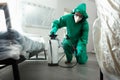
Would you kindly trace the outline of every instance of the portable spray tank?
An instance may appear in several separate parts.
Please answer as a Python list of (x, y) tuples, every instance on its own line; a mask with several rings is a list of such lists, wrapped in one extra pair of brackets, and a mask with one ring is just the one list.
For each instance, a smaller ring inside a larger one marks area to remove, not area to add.
[(48, 50), (48, 65), (51, 66), (58, 66), (58, 60), (59, 62), (58, 57), (58, 46), (59, 48), (58, 40), (56, 38), (57, 35), (50, 35), (49, 45)]
[(50, 35), (49, 45), (48, 50), (48, 66), (59, 66), (65, 68), (72, 68), (78, 63), (76, 62), (75, 64), (68, 66), (59, 65), (59, 63), (63, 58), (65, 55), (65, 54), (60, 58), (59, 59), (60, 55), (59, 57), (58, 53), (60, 46), (60, 44), (59, 39), (55, 38), (58, 36), (56, 35)]

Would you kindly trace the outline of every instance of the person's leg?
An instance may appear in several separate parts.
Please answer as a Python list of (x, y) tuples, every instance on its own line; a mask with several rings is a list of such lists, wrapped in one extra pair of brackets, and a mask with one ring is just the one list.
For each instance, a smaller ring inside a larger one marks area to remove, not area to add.
[(68, 41), (70, 40), (64, 39), (62, 43), (64, 51), (66, 55), (67, 62), (71, 62), (72, 61), (73, 53), (72, 47), (70, 42)]
[(80, 45), (78, 44), (76, 48), (77, 48), (77, 52), (76, 57), (78, 63), (81, 64), (85, 64), (87, 62), (88, 58), (88, 56), (86, 50), (86, 45)]

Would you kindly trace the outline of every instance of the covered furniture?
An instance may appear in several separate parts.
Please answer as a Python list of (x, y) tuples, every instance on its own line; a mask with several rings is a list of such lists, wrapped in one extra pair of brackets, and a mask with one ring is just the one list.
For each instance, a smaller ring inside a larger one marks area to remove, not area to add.
[[(7, 3), (0, 3), (0, 9), (1, 9), (4, 11), (5, 15), (6, 23), (7, 27), (7, 31), (3, 32), (0, 32), (0, 65), (5, 65), (1, 67), (0, 68), (0, 69), (5, 67), (9, 65), (12, 65), (14, 80), (20, 80), (20, 78), (18, 64), (31, 57), (38, 54), (39, 52), (44, 51), (45, 51), (45, 47), (44, 43), (39, 41), (40, 42), (32, 40), (25, 36), (20, 34), (18, 31), (12, 29), (10, 19), (9, 13), (7, 5)], [(45, 60), (46, 58), (46, 52), (45, 54)], [(34, 55), (33, 53), (34, 51)]]
[(109, 79), (107, 80), (120, 80), (120, 0), (94, 0), (96, 1), (97, 13), (98, 16), (93, 25), (93, 33), (94, 47), (97, 59), (101, 72), (101, 77), (103, 72), (103, 75), (107, 78)]

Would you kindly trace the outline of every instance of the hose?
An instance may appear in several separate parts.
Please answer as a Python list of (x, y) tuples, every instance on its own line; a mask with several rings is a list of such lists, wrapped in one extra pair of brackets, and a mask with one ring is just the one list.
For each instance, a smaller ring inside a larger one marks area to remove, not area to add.
[(70, 66), (64, 66), (59, 64), (61, 60), (62, 60), (65, 55), (65, 53), (60, 59), (58, 62), (58, 66), (62, 67), (63, 68), (72, 68), (76, 66), (77, 64), (77, 60), (76, 63)]
[[(65, 53), (60, 59), (58, 62), (58, 66), (62, 67), (63, 68), (72, 68), (77, 65), (77, 60), (76, 63), (70, 66), (64, 66), (59, 64), (61, 60), (62, 60), (65, 55)], [(56, 39), (58, 42), (60, 48), (60, 42), (58, 38), (56, 38), (57, 35), (53, 36), (55, 35), (50, 35), (50, 37), (54, 36), (54, 38), (50, 38), (52, 39)], [(75, 47), (74, 46), (70, 40), (73, 50), (75, 50), (75, 51), (77, 54), (76, 50), (77, 51)], [(68, 36), (67, 37), (68, 39)]]

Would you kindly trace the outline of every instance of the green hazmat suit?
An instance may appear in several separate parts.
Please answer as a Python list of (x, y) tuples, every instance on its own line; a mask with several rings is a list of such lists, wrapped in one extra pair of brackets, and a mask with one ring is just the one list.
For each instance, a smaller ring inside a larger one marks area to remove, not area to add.
[[(86, 12), (86, 4), (84, 3), (82, 3), (79, 5), (74, 9), (73, 10), (71, 13), (60, 17), (58, 20), (54, 20), (52, 26), (52, 31), (51, 29), (50, 34), (54, 33), (55, 35), (58, 30), (59, 29), (63, 27), (66, 27), (67, 32), (67, 36), (69, 36), (69, 39), (64, 38), (62, 44), (63, 44), (63, 48), (66, 55), (67, 61), (71, 62), (72, 61), (73, 53), (75, 53), (76, 59), (78, 63), (83, 64), (87, 62), (88, 58), (86, 50), (86, 46), (88, 41), (88, 39), (89, 25), (86, 19), (88, 18), (88, 16)], [(77, 11), (78, 12), (82, 14), (83, 16), (82, 20), (80, 22), (76, 23), (75, 24), (74, 15)], [(76, 47), (76, 50), (73, 50), (73, 45), (75, 49)]]

